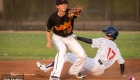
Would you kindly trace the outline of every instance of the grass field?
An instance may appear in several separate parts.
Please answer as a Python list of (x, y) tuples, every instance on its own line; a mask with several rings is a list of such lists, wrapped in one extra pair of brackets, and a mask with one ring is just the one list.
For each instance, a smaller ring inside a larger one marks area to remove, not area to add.
[[(35, 60), (41, 60), (54, 58), (54, 57), (57, 52), (57, 51), (54, 45), (52, 45), (52, 48), (48, 49), (46, 47), (46, 36), (44, 31), (22, 31), (18, 32), (10, 31), (0, 31), (0, 60)], [(140, 58), (140, 32), (120, 32), (118, 39), (115, 41), (119, 48), (121, 53), (124, 58)], [(75, 34), (81, 36), (90, 38), (94, 38), (103, 37), (103, 33), (99, 31), (100, 32), (94, 31), (93, 32), (87, 31), (88, 32), (82, 31), (75, 31)], [(88, 56), (93, 57), (95, 56), (97, 49), (92, 49), (90, 45), (82, 42), (79, 43), (83, 46), (83, 47), (87, 53)]]

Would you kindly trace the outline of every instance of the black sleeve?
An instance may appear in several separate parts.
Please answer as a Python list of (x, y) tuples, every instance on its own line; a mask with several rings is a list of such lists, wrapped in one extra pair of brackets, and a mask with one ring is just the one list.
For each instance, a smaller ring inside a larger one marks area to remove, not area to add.
[(46, 26), (46, 29), (49, 33), (51, 31), (52, 25), (51, 18), (49, 18)]
[(124, 73), (125, 65), (124, 64), (120, 64), (120, 70), (122, 72), (120, 72), (122, 76)]
[(54, 17), (55, 19), (57, 15), (57, 11), (54, 13), (48, 18), (46, 26), (46, 29), (49, 33), (53, 27), (54, 23)]
[(77, 36), (77, 40), (79, 40), (89, 44), (92, 44), (92, 39), (90, 39), (82, 37)]

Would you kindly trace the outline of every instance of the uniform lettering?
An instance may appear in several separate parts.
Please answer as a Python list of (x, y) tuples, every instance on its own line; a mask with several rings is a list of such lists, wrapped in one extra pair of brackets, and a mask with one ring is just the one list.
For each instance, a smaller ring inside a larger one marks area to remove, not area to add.
[(110, 48), (108, 50), (108, 55), (107, 56), (108, 60), (111, 60), (113, 58), (115, 58), (113, 57), (117, 54)]

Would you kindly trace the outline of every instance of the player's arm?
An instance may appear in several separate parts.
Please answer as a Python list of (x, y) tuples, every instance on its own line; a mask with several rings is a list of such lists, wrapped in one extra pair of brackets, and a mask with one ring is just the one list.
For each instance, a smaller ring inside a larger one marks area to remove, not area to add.
[(46, 30), (46, 34), (47, 42), (52, 42), (51, 39), (51, 33), (47, 31)]
[(119, 65), (120, 63), (120, 73), (123, 77), (124, 75), (125, 65), (125, 61), (121, 55), (120, 51), (117, 47), (116, 51), (117, 49), (116, 54), (117, 52), (117, 59)]
[(82, 37), (78, 36), (76, 36), (76, 39), (89, 44), (92, 44), (92, 39)]
[(47, 25), (46, 29), (46, 33), (47, 43), (46, 47), (49, 48), (50, 48), (52, 43), (51, 36), (52, 23), (51, 16), (48, 20), (47, 24), (46, 27)]
[(51, 38), (51, 33), (47, 31), (46, 32), (47, 43), (46, 47), (49, 48), (50, 48), (52, 43)]
[(126, 64), (120, 64), (120, 71), (121, 75), (124, 75), (125, 65)]

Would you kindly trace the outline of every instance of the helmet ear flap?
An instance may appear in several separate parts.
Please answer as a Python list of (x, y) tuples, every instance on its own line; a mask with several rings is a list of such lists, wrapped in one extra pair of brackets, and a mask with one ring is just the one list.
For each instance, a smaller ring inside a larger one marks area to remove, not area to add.
[(106, 31), (107, 32), (104, 32), (106, 36), (111, 37), (111, 34), (110, 33)]
[(111, 26), (108, 27), (102, 30), (104, 32), (106, 36), (111, 37), (115, 40), (117, 38), (118, 34), (119, 34), (117, 29), (115, 27)]

